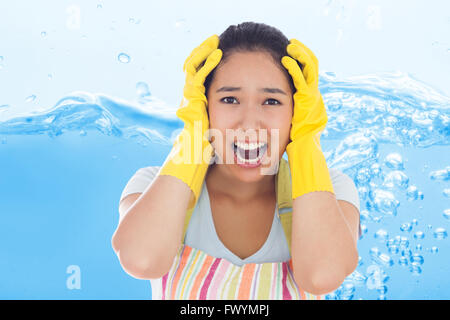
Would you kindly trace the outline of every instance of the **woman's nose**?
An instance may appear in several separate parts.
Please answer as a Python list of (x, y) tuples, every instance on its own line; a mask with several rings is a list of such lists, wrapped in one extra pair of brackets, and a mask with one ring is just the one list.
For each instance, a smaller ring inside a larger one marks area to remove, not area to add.
[(240, 127), (245, 130), (250, 129), (258, 129), (262, 127), (263, 117), (263, 116), (259, 107), (257, 106), (252, 105), (248, 105), (241, 109), (243, 110), (242, 111), (241, 116)]

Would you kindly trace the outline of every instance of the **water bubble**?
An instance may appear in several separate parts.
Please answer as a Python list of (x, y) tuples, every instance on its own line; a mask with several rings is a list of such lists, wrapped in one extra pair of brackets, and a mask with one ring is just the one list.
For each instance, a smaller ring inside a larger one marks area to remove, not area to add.
[[(396, 126), (398, 122), (398, 118), (390, 115), (391, 116), (386, 117), (385, 122), (385, 123), (389, 126), (385, 128), (388, 128), (392, 129), (392, 127)], [(389, 166), (388, 163), (387, 166)]]
[(392, 266), (394, 262), (390, 256), (384, 253), (381, 253), (379, 249), (376, 247), (374, 247), (369, 250), (369, 253), (371, 257), (373, 262), (381, 264), (387, 266)]
[(383, 229), (379, 229), (374, 235), (375, 239), (381, 240), (383, 241), (387, 239), (388, 237), (388, 233), (387, 231)]
[(424, 197), (423, 193), (420, 191), (418, 189), (415, 185), (412, 185), (408, 187), (406, 191), (406, 196), (408, 201), (418, 200), (420, 199), (421, 201)]
[(381, 166), (377, 163), (375, 163), (371, 165), (371, 171), (373, 176), (376, 177), (380, 175), (381, 173)]
[(414, 234), (414, 238), (417, 239), (423, 239), (425, 236), (424, 232), (420, 231), (418, 231)]
[(384, 285), (377, 288), (378, 294), (379, 292), (381, 296), (382, 295), (386, 294), (386, 293), (388, 289), (386, 285)]
[(369, 251), (370, 256), (372, 257), (376, 257), (380, 254), (380, 250), (376, 247), (372, 247)]
[(177, 28), (184, 26), (186, 24), (186, 20), (184, 19), (179, 19), (175, 22), (174, 27)]
[(418, 192), (418, 188), (414, 185), (408, 186), (406, 194), (409, 199), (407, 200), (416, 200), (417, 198)]
[(362, 274), (356, 270), (345, 279), (347, 279), (351, 281), (357, 286), (364, 286), (366, 279), (366, 277)]
[(369, 195), (370, 201), (367, 202), (368, 209), (372, 209), (379, 212), (383, 213), (387, 215), (392, 215), (397, 216), (397, 209), (400, 204), (398, 200), (397, 200), (392, 192), (385, 190), (380, 189), (370, 190)]
[(397, 254), (399, 251), (398, 243), (397, 245), (394, 240), (395, 239), (390, 239), (386, 241), (386, 245), (388, 248), (389, 252), (393, 254)]
[(393, 169), (400, 170), (404, 169), (404, 166), (402, 156), (398, 153), (391, 153), (386, 156), (385, 165), (390, 168)]
[(434, 237), (437, 239), (441, 240), (446, 238), (447, 236), (447, 232), (444, 228), (440, 227), (434, 230)]
[(131, 59), (130, 56), (125, 53), (120, 53), (118, 56), (118, 60), (122, 63), (129, 63)]
[(128, 21), (131, 23), (135, 24), (139, 24), (141, 21), (141, 19), (136, 19), (132, 17), (130, 17)]
[(151, 94), (148, 86), (147, 83), (141, 81), (136, 84), (136, 88), (138, 96), (141, 98), (147, 98), (151, 96)]
[(362, 236), (368, 232), (368, 229), (366, 225), (365, 224), (361, 224), (361, 236)]
[(405, 256), (409, 258), (412, 254), (412, 251), (409, 249), (404, 249), (406, 250), (402, 250), (401, 253), (402, 256)]
[(433, 246), (431, 249), (431, 253), (437, 253), (438, 251), (438, 247), (437, 246)]
[(443, 190), (443, 195), (446, 197), (450, 198), (450, 188), (447, 188)]
[(422, 265), (424, 261), (424, 260), (423, 256), (417, 253), (415, 253), (411, 255), (410, 260), (413, 264), (414, 262), (421, 265)]
[(372, 220), (371, 219), (369, 212), (366, 210), (361, 210), (360, 213), (360, 222), (368, 221)]
[(369, 290), (374, 289), (380, 286), (381, 284), (378, 278), (370, 276), (366, 280), (366, 286)]
[(445, 169), (437, 170), (430, 173), (429, 177), (433, 180), (441, 180), (446, 181), (450, 180), (450, 166), (447, 166)]
[(395, 170), (397, 171), (392, 171), (388, 173), (385, 177), (383, 182), (383, 186), (385, 186), (389, 188), (400, 187), (398, 188), (406, 189), (407, 188), (409, 183), (409, 179), (407, 175), (401, 171)]
[(381, 223), (382, 217), (380, 216), (373, 216), (372, 218), (373, 222), (379, 223), (380, 221)]
[(410, 223), (404, 223), (400, 226), (400, 230), (404, 232), (410, 232), (412, 229), (412, 227)]
[(422, 245), (421, 244), (417, 244), (415, 248), (417, 249), (415, 250), (421, 251), (422, 249)]
[(360, 199), (364, 199), (367, 198), (368, 192), (369, 194), (369, 189), (365, 186), (362, 186), (358, 187), (358, 192)]
[(359, 169), (356, 175), (355, 180), (358, 184), (362, 184), (366, 183), (371, 180), (370, 179), (371, 174), (369, 168), (363, 168)]
[(416, 219), (414, 219), (411, 221), (412, 225), (417, 226), (418, 224), (418, 220)]
[(376, 265), (370, 265), (366, 270), (366, 276), (367, 274), (366, 283), (366, 287), (369, 289), (375, 289), (381, 287), (389, 278), (389, 277), (380, 266)]
[(28, 96), (25, 100), (27, 102), (31, 102), (35, 101), (36, 97), (36, 95), (32, 95)]
[(414, 275), (420, 275), (422, 272), (422, 270), (419, 263), (415, 262), (413, 262), (412, 264), (411, 262), (410, 268), (410, 272)]
[(331, 292), (333, 293), (330, 293), (325, 296), (325, 300), (339, 300), (339, 297), (337, 293), (335, 292)]
[(355, 287), (354, 284), (349, 281), (344, 281), (344, 282), (341, 286), (341, 290), (340, 295), (342, 300), (351, 300), (353, 297), (355, 291)]
[(398, 246), (394, 244), (394, 245), (389, 246), (388, 249), (391, 254), (397, 254), (399, 252), (399, 248)]
[(399, 244), (401, 249), (404, 250), (409, 247), (409, 239), (406, 237), (402, 236), (401, 238), (400, 236), (400, 244)]
[(361, 266), (363, 264), (363, 260), (361, 256), (359, 256), (358, 259), (358, 266)]
[(450, 208), (446, 209), (445, 209), (443, 214), (444, 218), (447, 218), (445, 219), (450, 220)]
[(393, 259), (388, 255), (384, 253), (381, 253), (378, 257), (379, 262), (386, 266), (392, 266), (394, 263)]
[(399, 259), (399, 265), (403, 266), (407, 266), (408, 264), (408, 258), (405, 256), (401, 256)]

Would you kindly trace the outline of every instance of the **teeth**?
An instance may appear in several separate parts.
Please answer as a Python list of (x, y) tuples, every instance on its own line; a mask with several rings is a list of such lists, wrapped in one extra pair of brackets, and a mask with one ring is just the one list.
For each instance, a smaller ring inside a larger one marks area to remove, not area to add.
[[(239, 148), (250, 152), (266, 145), (266, 143), (252, 143), (248, 144), (237, 142), (233, 144)], [(266, 150), (265, 149), (263, 153), (259, 152), (260, 153), (256, 158), (252, 159), (246, 159), (241, 157), (241, 153), (239, 152), (235, 152), (236, 155), (240, 162), (242, 162), (248, 164), (255, 164), (260, 161), (266, 152)]]
[(266, 143), (261, 142), (259, 143), (252, 143), (248, 144), (248, 143), (235, 142), (235, 145), (244, 150), (253, 150), (259, 148), (260, 148), (266, 144)]
[(261, 159), (263, 155), (261, 155), (254, 159), (245, 159), (241, 157), (239, 152), (236, 153), (238, 159), (240, 160), (238, 161), (248, 164), (256, 164)]

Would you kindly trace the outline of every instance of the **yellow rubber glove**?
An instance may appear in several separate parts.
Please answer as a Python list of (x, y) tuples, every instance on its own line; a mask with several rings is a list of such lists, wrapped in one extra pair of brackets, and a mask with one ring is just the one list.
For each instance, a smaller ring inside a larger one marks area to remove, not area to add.
[[(286, 148), (291, 173), (292, 185), (292, 198), (294, 199), (307, 193), (317, 191), (328, 191), (334, 194), (334, 190), (325, 158), (320, 145), (320, 135), (325, 128), (328, 120), (322, 97), (318, 87), (319, 78), (318, 69), (318, 61), (316, 57), (309, 48), (299, 41), (295, 39), (291, 39), (287, 49), (289, 56), (282, 57), (281, 61), (283, 65), (288, 71), (292, 78), (296, 91), (293, 96), (294, 102), (294, 109), (290, 134), (290, 142)], [(301, 64), (303, 68), (303, 73), (297, 63), (294, 59), (298, 60)]]
[(188, 210), (194, 207), (200, 195), (201, 189), (210, 161), (214, 154), (213, 148), (206, 133), (209, 128), (209, 121), (207, 111), (207, 99), (205, 95), (205, 91), (204, 82), (209, 73), (218, 65), (222, 57), (222, 51), (218, 49), (219, 39), (218, 35), (213, 35), (204, 41), (201, 45), (194, 49), (186, 60), (183, 66), (183, 70), (186, 74), (186, 78), (182, 103), (176, 114), (180, 119), (184, 121), (184, 128), (177, 138), (159, 173), (161, 175), (169, 175), (180, 179), (187, 184), (192, 191), (194, 196), (189, 203)]

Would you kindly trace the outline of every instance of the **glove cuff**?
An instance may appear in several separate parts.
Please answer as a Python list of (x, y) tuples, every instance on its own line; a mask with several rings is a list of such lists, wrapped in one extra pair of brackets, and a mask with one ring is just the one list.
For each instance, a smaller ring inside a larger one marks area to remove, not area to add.
[[(209, 141), (203, 138), (200, 149), (196, 144), (200, 142), (191, 142), (190, 149), (185, 147), (185, 144), (179, 140), (185, 131), (184, 129), (178, 137), (169, 155), (159, 171), (159, 175), (168, 175), (173, 176), (181, 180), (190, 188), (194, 195), (194, 201), (189, 203), (188, 210), (193, 208), (197, 202), (199, 198), (206, 173), (214, 154), (214, 150)], [(190, 153), (184, 150), (190, 151)]]
[(304, 194), (316, 191), (327, 191), (335, 194), (324, 154), (323, 153), (320, 144), (320, 134), (309, 134), (299, 139), (291, 142), (287, 145), (286, 150), (290, 167), (292, 184), (292, 198), (294, 199)]

